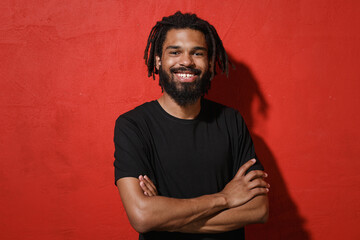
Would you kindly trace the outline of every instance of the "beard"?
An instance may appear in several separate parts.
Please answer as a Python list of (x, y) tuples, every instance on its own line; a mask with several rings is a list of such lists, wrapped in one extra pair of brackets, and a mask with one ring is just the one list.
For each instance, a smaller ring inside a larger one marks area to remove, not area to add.
[(202, 77), (198, 78), (192, 82), (182, 82), (174, 80), (174, 73), (178, 71), (189, 71), (199, 76), (201, 73), (201, 71), (197, 69), (186, 68), (182, 67), (178, 68), (170, 68), (171, 75), (164, 71), (160, 65), (159, 74), (159, 84), (162, 88), (162, 90), (166, 92), (178, 105), (184, 107), (188, 105), (194, 104), (198, 99), (206, 94), (210, 88), (211, 78), (211, 73), (208, 69)]

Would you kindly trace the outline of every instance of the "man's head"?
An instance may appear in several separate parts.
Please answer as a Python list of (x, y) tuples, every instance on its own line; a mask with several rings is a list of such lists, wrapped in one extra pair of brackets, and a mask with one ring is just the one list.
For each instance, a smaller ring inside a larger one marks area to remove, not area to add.
[(210, 87), (210, 81), (216, 74), (216, 65), (217, 63), (222, 72), (228, 73), (228, 60), (227, 55), (220, 39), (214, 27), (207, 22), (199, 18), (194, 14), (184, 14), (178, 12), (171, 16), (165, 17), (153, 27), (149, 36), (147, 45), (145, 51), (145, 62), (148, 68), (148, 76), (152, 76), (155, 80), (155, 74), (159, 74), (159, 83), (163, 90), (167, 93), (180, 105), (185, 105), (193, 102), (206, 93)]

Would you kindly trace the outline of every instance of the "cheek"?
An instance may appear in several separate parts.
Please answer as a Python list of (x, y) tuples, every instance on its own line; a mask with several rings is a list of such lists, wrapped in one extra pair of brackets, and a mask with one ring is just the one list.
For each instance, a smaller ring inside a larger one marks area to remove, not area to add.
[(170, 71), (168, 70), (175, 65), (174, 61), (170, 60), (163, 60), (161, 63), (162, 68), (166, 70), (166, 71)]

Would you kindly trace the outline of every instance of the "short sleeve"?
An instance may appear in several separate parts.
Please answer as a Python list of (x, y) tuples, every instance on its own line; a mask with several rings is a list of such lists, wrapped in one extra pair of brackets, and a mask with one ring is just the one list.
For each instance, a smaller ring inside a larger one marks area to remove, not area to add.
[(248, 171), (257, 170), (264, 170), (264, 169), (261, 163), (257, 157), (255, 152), (255, 148), (250, 134), (245, 122), (242, 116), (237, 111), (236, 115), (237, 129), (237, 158), (235, 162), (237, 166), (235, 167), (236, 171), (244, 164), (251, 159), (254, 158), (256, 159), (256, 163), (252, 166), (250, 168)]
[(149, 169), (148, 164), (145, 148), (144, 142), (142, 139), (142, 135), (135, 122), (122, 116), (117, 119), (115, 126), (114, 133), (114, 139), (115, 151), (114, 155), (115, 159), (114, 161), (115, 175), (115, 184), (118, 179), (125, 177), (134, 177), (136, 178), (140, 175), (149, 174), (148, 169)]

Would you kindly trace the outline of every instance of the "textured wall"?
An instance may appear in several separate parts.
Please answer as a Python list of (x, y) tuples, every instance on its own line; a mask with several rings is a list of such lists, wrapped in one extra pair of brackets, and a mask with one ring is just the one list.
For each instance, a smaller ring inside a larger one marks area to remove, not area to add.
[(359, 17), (360, 3), (356, 1), (330, 0), (300, 1), (273, 0), (251, 1), (226, 1), (186, 0), (182, 1), (40, 0), (3, 0), (0, 4), (0, 185), (0, 239), (136, 239), (136, 233), (129, 225), (113, 180), (113, 145), (112, 140), (114, 121), (118, 115), (142, 103), (160, 97), (158, 83), (146, 77), (146, 69), (142, 59), (148, 33), (157, 20), (178, 10), (195, 12), (215, 25), (236, 68), (230, 72), (230, 79), (220, 77), (214, 80), (209, 98), (237, 108), (244, 115), (252, 133), (258, 154), (271, 176), (271, 216), (268, 224), (248, 227), (248, 239), (360, 239), (357, 225), (360, 220), (359, 165), (359, 96), (359, 62), (360, 48)]

